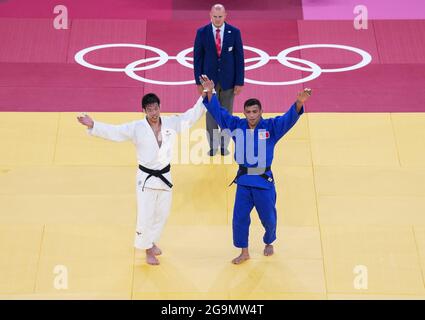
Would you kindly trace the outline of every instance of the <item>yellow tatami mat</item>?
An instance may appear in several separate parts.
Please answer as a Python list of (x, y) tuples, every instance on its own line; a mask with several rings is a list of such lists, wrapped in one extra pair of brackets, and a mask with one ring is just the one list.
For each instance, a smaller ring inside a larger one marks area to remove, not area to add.
[[(92, 137), (77, 122), (75, 113), (2, 113), (0, 124), (0, 299), (425, 299), (425, 116), (421, 114), (383, 113), (358, 114), (316, 113), (305, 114), (276, 147), (273, 168), (277, 190), (278, 230), (274, 256), (263, 257), (263, 229), (254, 209), (250, 234), (250, 260), (238, 266), (229, 263), (239, 252), (232, 244), (232, 217), (235, 185), (228, 187), (238, 168), (230, 156), (209, 158), (204, 133), (205, 119), (201, 119), (190, 132), (190, 142), (179, 140), (175, 149), (172, 169), (174, 188), (172, 211), (159, 245), (163, 251), (160, 267), (146, 265), (144, 252), (133, 249), (133, 239), (136, 220), (135, 176), (137, 163), (131, 142), (115, 143)], [(93, 117), (103, 122), (120, 123), (141, 118), (139, 113), (93, 113)], [(192, 163), (188, 162), (183, 150), (186, 145), (192, 147)]]

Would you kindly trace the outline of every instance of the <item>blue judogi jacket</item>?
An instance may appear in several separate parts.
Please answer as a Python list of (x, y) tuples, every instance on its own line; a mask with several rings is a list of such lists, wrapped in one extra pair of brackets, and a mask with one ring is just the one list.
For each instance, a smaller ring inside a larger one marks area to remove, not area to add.
[[(235, 152), (234, 156), (235, 160), (238, 164), (248, 168), (262, 168), (271, 167), (273, 159), (275, 145), (295, 124), (304, 112), (304, 105), (298, 114), (295, 102), (284, 115), (266, 119), (261, 118), (255, 129), (250, 129), (246, 118), (240, 118), (231, 114), (224, 108), (220, 104), (215, 94), (213, 94), (210, 102), (206, 96), (203, 102), (207, 109), (213, 117), (222, 130), (228, 129), (235, 144)], [(273, 183), (256, 174), (246, 174), (239, 177), (235, 182), (240, 185), (269, 189), (273, 187)], [(264, 172), (267, 176), (272, 177), (272, 172), (269, 170)]]

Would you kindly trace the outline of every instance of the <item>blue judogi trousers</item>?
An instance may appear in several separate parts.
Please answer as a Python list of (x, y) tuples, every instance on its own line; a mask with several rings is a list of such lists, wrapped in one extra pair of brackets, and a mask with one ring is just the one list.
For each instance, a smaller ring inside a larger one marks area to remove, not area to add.
[(248, 248), (249, 228), (251, 220), (250, 213), (255, 206), (262, 224), (265, 229), (263, 240), (265, 244), (271, 244), (276, 238), (276, 226), (277, 222), (276, 201), (276, 193), (275, 186), (269, 189), (265, 189), (241, 185), (237, 185), (234, 209), (233, 214), (233, 242), (235, 247), (240, 248)]

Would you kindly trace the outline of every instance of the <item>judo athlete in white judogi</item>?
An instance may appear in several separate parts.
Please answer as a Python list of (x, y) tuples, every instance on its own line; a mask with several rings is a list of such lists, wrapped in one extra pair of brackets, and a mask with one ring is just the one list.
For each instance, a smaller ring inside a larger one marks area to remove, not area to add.
[(142, 100), (142, 107), (146, 115), (144, 119), (118, 125), (112, 125), (93, 120), (87, 115), (78, 117), (79, 122), (88, 127), (88, 131), (91, 135), (118, 142), (130, 140), (136, 146), (138, 166), (136, 177), (137, 211), (137, 222), (135, 240), (135, 248), (146, 250), (146, 259), (148, 264), (158, 265), (159, 261), (156, 256), (161, 255), (161, 250), (156, 246), (170, 211), (172, 198), (172, 182), (170, 168), (173, 147), (176, 136), (183, 128), (189, 128), (204, 114), (205, 108), (202, 102), (203, 97), (199, 98), (195, 105), (181, 115), (165, 116), (160, 116), (160, 99), (154, 94), (150, 93), (145, 95)]

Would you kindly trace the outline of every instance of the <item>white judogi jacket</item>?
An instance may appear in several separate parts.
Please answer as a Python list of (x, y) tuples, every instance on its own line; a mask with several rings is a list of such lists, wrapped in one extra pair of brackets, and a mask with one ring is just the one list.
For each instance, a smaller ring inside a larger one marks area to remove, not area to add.
[[(162, 143), (160, 148), (153, 131), (146, 119), (131, 122), (118, 125), (113, 125), (95, 121), (93, 128), (88, 130), (91, 135), (118, 142), (130, 140), (136, 145), (138, 163), (146, 168), (154, 170), (160, 170), (167, 166), (171, 161), (174, 142), (176, 138), (177, 133), (181, 132), (182, 128), (189, 128), (204, 114), (205, 110), (202, 97), (200, 97), (192, 108), (180, 115), (166, 116), (161, 116), (161, 127)], [(145, 188), (165, 190), (171, 190), (168, 186), (157, 177), (152, 176), (146, 181)], [(148, 174), (137, 169), (137, 179), (141, 190), (146, 178)], [(169, 181), (172, 182), (171, 175), (171, 171), (162, 175)]]

